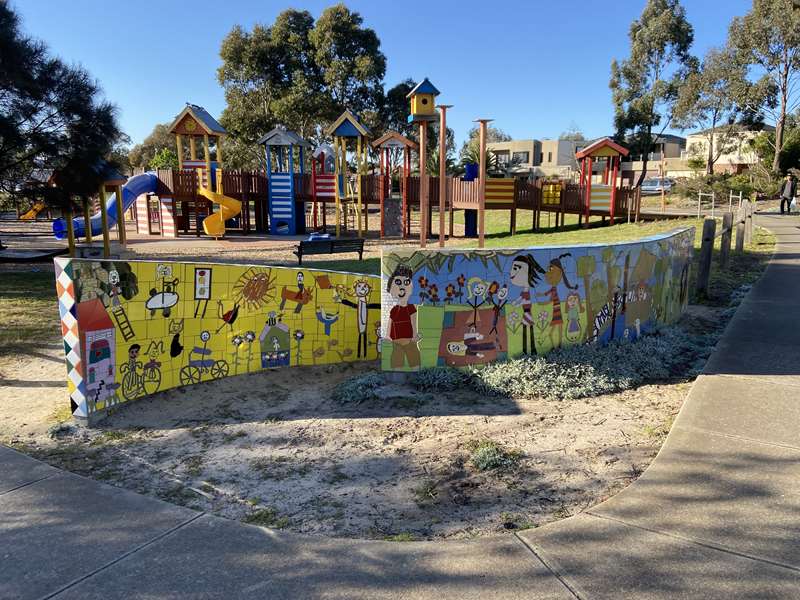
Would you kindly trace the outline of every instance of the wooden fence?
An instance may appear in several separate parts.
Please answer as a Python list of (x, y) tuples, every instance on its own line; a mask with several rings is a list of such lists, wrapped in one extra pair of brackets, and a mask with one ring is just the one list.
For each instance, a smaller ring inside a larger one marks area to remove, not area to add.
[(721, 230), (717, 232), (717, 220), (713, 217), (704, 219), (698, 267), (696, 286), (696, 292), (698, 296), (705, 297), (709, 296), (713, 250), (716, 238), (720, 238), (719, 268), (723, 269), (727, 267), (729, 260), (734, 229), (736, 233), (735, 251), (738, 255), (744, 251), (744, 246), (752, 242), (754, 201), (743, 200), (739, 210), (735, 216), (731, 211), (723, 213)]

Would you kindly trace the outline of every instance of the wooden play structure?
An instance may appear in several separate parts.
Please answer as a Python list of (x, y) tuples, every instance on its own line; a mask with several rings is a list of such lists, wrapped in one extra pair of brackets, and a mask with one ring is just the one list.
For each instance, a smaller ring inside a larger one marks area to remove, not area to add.
[(427, 135), (428, 123), (439, 120), (435, 107), (435, 99), (440, 93), (427, 77), (426, 77), (410, 91), (407, 97), (410, 101), (410, 114), (407, 121), (419, 126), (419, 185), (420, 215), (420, 247), (425, 248), (430, 230), (431, 221), (429, 181), (426, 171), (427, 153)]
[(285, 126), (279, 125), (261, 138), (258, 143), (265, 146), (265, 150), (268, 178), (268, 204), (270, 233), (274, 235), (295, 235), (305, 232), (305, 203), (303, 198), (298, 198), (298, 192), (302, 191), (304, 178), (304, 149), (308, 146), (307, 142), (294, 132), (287, 130)]
[[(336, 223), (335, 227), (337, 236), (341, 235), (343, 216), (343, 204), (346, 212), (354, 203), (355, 207), (357, 226), (357, 233), (360, 238), (364, 230), (361, 219), (367, 215), (362, 213), (364, 208), (363, 197), (363, 181), (361, 175), (366, 174), (369, 131), (352, 112), (346, 109), (325, 133), (333, 139), (336, 213)], [(352, 139), (354, 143), (354, 153), (356, 166), (355, 177), (352, 183), (349, 178), (347, 159), (348, 143)]]
[[(379, 179), (377, 183), (381, 218), (380, 225), (380, 234), (383, 238), (387, 233), (392, 236), (400, 234), (406, 239), (410, 234), (410, 208), (408, 191), (411, 171), (411, 152), (420, 150), (418, 144), (395, 131), (389, 131), (371, 143), (372, 147), (379, 152)], [(392, 167), (398, 163), (402, 155), (402, 166), (397, 167), (400, 172), (398, 177), (401, 201), (399, 209), (400, 221), (398, 230), (395, 216), (398, 212), (393, 203), (393, 178)]]
[[(576, 157), (581, 163), (581, 179), (580, 183), (584, 194), (584, 212), (585, 217), (584, 226), (588, 227), (588, 222), (590, 214), (608, 215), (610, 223), (613, 224), (617, 210), (617, 182), (621, 157), (628, 155), (628, 150), (606, 137), (598, 140), (576, 153)], [(600, 183), (593, 184), (593, 176), (594, 162), (604, 161), (605, 165), (602, 174)]]

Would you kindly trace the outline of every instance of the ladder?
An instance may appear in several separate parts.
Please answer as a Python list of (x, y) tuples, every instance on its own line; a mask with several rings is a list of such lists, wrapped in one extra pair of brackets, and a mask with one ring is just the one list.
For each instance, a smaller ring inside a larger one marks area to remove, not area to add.
[(122, 306), (116, 306), (112, 308), (112, 314), (122, 334), (125, 341), (128, 341), (133, 338), (135, 334), (129, 319)]

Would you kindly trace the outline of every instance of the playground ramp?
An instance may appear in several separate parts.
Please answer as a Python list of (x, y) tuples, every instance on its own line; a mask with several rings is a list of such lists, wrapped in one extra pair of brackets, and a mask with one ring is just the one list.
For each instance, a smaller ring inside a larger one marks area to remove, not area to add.
[(205, 233), (210, 236), (215, 237), (220, 237), (224, 236), (226, 230), (224, 222), (239, 215), (241, 211), (241, 202), (227, 196), (212, 191), (204, 187), (200, 187), (197, 192), (207, 199), (214, 203), (219, 204), (220, 210), (206, 217), (203, 221), (202, 225)]
[[(157, 192), (158, 179), (155, 173), (146, 172), (130, 178), (122, 188), (123, 212), (129, 209), (139, 195)], [(115, 226), (117, 221), (117, 196), (113, 192), (106, 201), (106, 209), (109, 229)], [(56, 239), (62, 240), (67, 237), (66, 219), (60, 218), (53, 221), (53, 233)], [(91, 234), (95, 236), (102, 234), (102, 219), (100, 211), (90, 217)], [(85, 221), (83, 217), (75, 217), (73, 221), (74, 234), (77, 238), (85, 235)]]

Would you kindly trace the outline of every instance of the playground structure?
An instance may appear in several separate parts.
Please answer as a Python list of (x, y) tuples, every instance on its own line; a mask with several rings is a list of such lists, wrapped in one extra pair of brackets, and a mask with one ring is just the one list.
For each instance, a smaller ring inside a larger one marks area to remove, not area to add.
[[(326, 132), (327, 136), (332, 137), (334, 154), (334, 173), (336, 212), (335, 230), (338, 237), (341, 233), (343, 217), (352, 205), (355, 204), (357, 227), (357, 236), (362, 237), (362, 217), (367, 222), (367, 215), (363, 198), (363, 176), (366, 172), (369, 131), (351, 111), (345, 110)], [(347, 156), (349, 140), (354, 140), (356, 166), (355, 179), (351, 182), (348, 172)]]
[[(297, 199), (297, 192), (302, 190), (304, 179), (304, 150), (309, 144), (295, 133), (280, 125), (258, 140), (259, 144), (264, 145), (268, 177), (268, 202), (270, 233), (274, 235), (294, 235), (305, 232), (305, 204), (302, 199)], [(299, 157), (294, 158), (296, 149)]]
[[(408, 193), (412, 162), (411, 152), (420, 150), (418, 144), (395, 131), (388, 131), (382, 136), (372, 142), (371, 146), (379, 152), (379, 179), (377, 183), (381, 220), (380, 231), (381, 237), (388, 235), (401, 235), (406, 239), (410, 234), (410, 214), (411, 206), (409, 202)], [(398, 212), (398, 207), (390, 203), (392, 199), (392, 171), (393, 159), (397, 160), (402, 156), (401, 174), (399, 178), (400, 186), (401, 205)]]
[[(610, 224), (614, 224), (615, 214), (617, 210), (617, 182), (621, 158), (629, 153), (627, 149), (606, 137), (598, 140), (576, 153), (576, 158), (581, 161), (581, 186), (583, 190), (585, 218), (584, 224), (587, 228), (590, 214), (608, 215)], [(600, 184), (592, 183), (595, 161), (605, 161)]]

